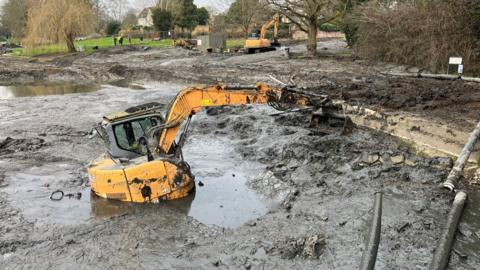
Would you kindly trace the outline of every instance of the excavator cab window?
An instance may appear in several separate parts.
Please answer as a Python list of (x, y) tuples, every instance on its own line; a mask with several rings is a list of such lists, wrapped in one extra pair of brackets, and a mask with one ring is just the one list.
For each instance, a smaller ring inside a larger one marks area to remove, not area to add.
[[(133, 152), (140, 154), (146, 154), (146, 150), (142, 148), (139, 142), (141, 137), (148, 137), (148, 131), (153, 127), (157, 126), (161, 120), (156, 117), (148, 117), (150, 118), (137, 119), (130, 121), (121, 123), (113, 126), (114, 133), (117, 145), (120, 149)], [(154, 139), (158, 140), (158, 136), (154, 136)]]
[(258, 31), (255, 31), (251, 33), (250, 34), (248, 38), (249, 39), (254, 40), (258, 40), (260, 37), (260, 30), (256, 30)]

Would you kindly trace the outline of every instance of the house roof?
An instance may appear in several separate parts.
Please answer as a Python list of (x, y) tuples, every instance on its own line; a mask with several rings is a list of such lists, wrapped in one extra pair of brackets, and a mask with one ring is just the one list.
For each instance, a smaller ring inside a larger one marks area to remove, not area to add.
[(149, 11), (153, 10), (153, 7), (147, 7), (149, 8), (145, 8), (139, 13), (138, 18), (146, 18), (148, 16), (149, 12)]

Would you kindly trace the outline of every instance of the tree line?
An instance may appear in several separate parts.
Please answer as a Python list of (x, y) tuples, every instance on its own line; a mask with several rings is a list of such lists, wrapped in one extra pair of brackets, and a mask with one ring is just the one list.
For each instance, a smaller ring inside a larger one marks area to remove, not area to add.
[(158, 0), (152, 11), (152, 17), (155, 28), (160, 31), (167, 31), (172, 30), (176, 26), (182, 29), (185, 29), (191, 32), (197, 25), (207, 25), (210, 17), (209, 11), (204, 7), (199, 8), (194, 4), (193, 0), (174, 1)]
[[(308, 33), (307, 46), (310, 55), (315, 55), (317, 51), (317, 30), (326, 23), (332, 23), (341, 27), (348, 43), (355, 53), (366, 58), (420, 66), (436, 71), (444, 67), (448, 57), (454, 55), (463, 56), (468, 66), (480, 71), (480, 1), (476, 0), (231, 0), (225, 11), (214, 15), (207, 8), (197, 8), (193, 0), (140, 0), (152, 6), (153, 20), (156, 30), (167, 31), (176, 27), (190, 32), (198, 25), (210, 24), (213, 31), (223, 31), (229, 27), (238, 27), (246, 38), (254, 27), (259, 27), (277, 13), (301, 30)], [(0, 19), (0, 35), (15, 37), (27, 45), (45, 42), (64, 42), (70, 50), (74, 50), (73, 39), (78, 36), (105, 31), (109, 22), (116, 21), (119, 27), (136, 23), (135, 11), (129, 10), (126, 0), (7, 0), (3, 7)]]
[[(76, 37), (88, 35), (95, 33), (115, 34), (122, 28), (128, 29), (137, 24), (137, 11), (130, 9), (127, 0), (80, 0), (76, 1), (66, 0), (7, 0), (2, 7), (2, 11), (0, 19), (0, 36), (7, 38), (14, 38), (27, 47), (31, 47), (37, 44), (54, 43), (65, 43), (69, 52), (75, 51), (74, 41)], [(154, 5), (154, 23), (157, 30), (164, 31), (172, 30), (176, 26), (190, 31), (197, 25), (206, 25), (210, 16), (208, 11), (204, 8), (198, 8), (192, 0), (180, 0), (172, 1), (158, 0)]]
[[(136, 19), (134, 12), (127, 9), (126, 0), (81, 0), (77, 1), (61, 0), (7, 0), (3, 7), (1, 19), (1, 33), (21, 40), (28, 45), (44, 42), (65, 42), (70, 52), (74, 50), (73, 39), (77, 36), (97, 32), (106, 32), (110, 34), (123, 26), (134, 23)], [(323, 23), (335, 20), (341, 16), (346, 0), (236, 0), (231, 3), (227, 11), (214, 17), (213, 22), (221, 22), (231, 25), (238, 25), (243, 31), (246, 38), (253, 26), (260, 26), (276, 13), (280, 13), (287, 18), (300, 29), (308, 33), (308, 48), (312, 55), (316, 53), (316, 35), (318, 27)], [(197, 25), (206, 25), (211, 16), (206, 8), (199, 8), (195, 5), (193, 0), (157, 0), (151, 1), (154, 6), (152, 10), (155, 28), (160, 31), (167, 31), (177, 27), (191, 32)], [(222, 23), (213, 24), (223, 27)]]

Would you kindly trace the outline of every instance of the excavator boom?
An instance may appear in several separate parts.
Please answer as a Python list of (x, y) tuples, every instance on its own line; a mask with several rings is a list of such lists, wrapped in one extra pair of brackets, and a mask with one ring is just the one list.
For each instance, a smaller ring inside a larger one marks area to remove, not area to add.
[[(276, 88), (260, 83), (252, 86), (232, 85), (196, 86), (187, 88), (179, 92), (168, 108), (164, 119), (155, 113), (157, 108), (144, 111), (136, 111), (130, 115), (126, 112), (117, 113), (115, 118), (104, 118), (104, 132), (106, 139), (112, 147), (119, 146), (126, 150), (138, 151), (138, 147), (142, 145), (146, 146), (146, 151), (133, 158), (129, 159), (111, 155), (107, 157), (103, 156), (92, 162), (89, 168), (92, 190), (101, 197), (125, 201), (140, 202), (156, 202), (163, 200), (175, 199), (187, 196), (194, 188), (194, 177), (191, 172), (188, 164), (184, 161), (180, 151), (185, 132), (181, 134), (180, 139), (176, 142), (179, 133), (184, 123), (189, 123), (190, 117), (204, 108), (219, 106), (230, 106), (248, 104), (268, 104), (277, 109), (282, 110), (300, 106), (308, 106), (316, 109), (329, 105), (330, 101), (327, 96), (313, 96), (288, 88)], [(158, 143), (153, 154), (149, 149), (148, 135), (158, 133)], [(124, 153), (111, 148), (109, 153)], [(144, 136), (134, 137), (143, 132)], [(156, 123), (160, 119), (164, 121), (160, 124)]]
[[(207, 87), (203, 86), (191, 87), (183, 90), (178, 94), (169, 107), (164, 124), (168, 127), (164, 129), (161, 135), (159, 145), (159, 151), (163, 153), (168, 153), (180, 129), (181, 124), (191, 115), (206, 107), (226, 106), (230, 106), (248, 104), (265, 104), (269, 102), (280, 102), (281, 96), (286, 90), (271, 88), (264, 84), (258, 84), (249, 86), (233, 85), (219, 85)], [(300, 97), (297, 93), (297, 98), (301, 99), (296, 101), (296, 105), (308, 105), (311, 101), (310, 97)]]
[(278, 30), (279, 22), (280, 18), (278, 14), (276, 14), (271, 21), (268, 22), (263, 25), (261, 29), (260, 35), (260, 39), (265, 39), (266, 34), (269, 29), (273, 26), (274, 28), (274, 39), (276, 39), (278, 34)]

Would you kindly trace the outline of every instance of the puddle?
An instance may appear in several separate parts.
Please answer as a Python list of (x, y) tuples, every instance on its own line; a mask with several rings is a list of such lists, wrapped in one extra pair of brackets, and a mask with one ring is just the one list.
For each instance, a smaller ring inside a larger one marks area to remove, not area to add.
[(20, 97), (40, 96), (53, 95), (61, 95), (77, 93), (94, 92), (99, 90), (101, 86), (95, 85), (85, 85), (62, 83), (42, 83), (44, 84), (34, 83), (36, 84), (31, 84), (8, 86), (0, 86), (0, 99), (8, 99)]
[[(234, 158), (231, 153), (234, 151), (232, 144), (227, 140), (214, 136), (208, 135), (195, 135), (193, 132), (187, 143), (183, 149), (185, 159), (191, 166), (192, 172), (196, 177), (197, 187), (195, 199), (192, 203), (189, 215), (205, 224), (213, 224), (225, 227), (237, 227), (252, 219), (259, 217), (265, 214), (268, 210), (266, 202), (260, 198), (258, 194), (248, 188), (246, 184), (247, 180), (254, 177), (265, 169), (258, 164)], [(199, 186), (200, 181), (205, 185)]]
[[(9, 185), (1, 190), (7, 193), (11, 202), (14, 207), (19, 208), (27, 219), (38, 221), (42, 223), (47, 223), (51, 222), (69, 225), (74, 225), (80, 221), (84, 221), (90, 219), (90, 189), (81, 187), (61, 188), (77, 178), (72, 172), (76, 170), (75, 166), (63, 163), (54, 163), (39, 167), (33, 167), (18, 173), (12, 175), (6, 174), (6, 182)], [(80, 192), (82, 195), (79, 200), (65, 197), (60, 201), (53, 201), (49, 199), (50, 194), (58, 188), (62, 190), (66, 193), (75, 193)]]
[[(75, 170), (75, 166), (63, 163), (53, 163), (40, 167), (33, 167), (23, 172), (14, 174), (6, 177), (8, 185), (1, 190), (9, 194), (10, 201), (13, 205), (21, 210), (23, 215), (28, 219), (40, 223), (44, 223), (48, 224), (53, 223), (67, 225), (72, 225), (96, 219), (105, 219), (125, 214), (133, 213), (136, 211), (147, 211), (157, 208), (165, 207), (177, 210), (177, 212), (184, 215), (189, 213), (190, 206), (195, 197), (195, 195), (173, 202), (165, 202), (161, 204), (133, 204), (117, 201), (103, 199), (93, 194), (89, 187), (81, 186), (66, 188), (58, 188), (66, 194), (73, 194), (82, 193), (80, 198), (64, 196), (62, 200), (58, 201), (54, 201), (50, 199), (50, 195), (59, 187), (69, 182), (79, 180), (71, 172)], [(54, 196), (59, 198), (59, 193)]]
[[(65, 163), (53, 163), (38, 167), (32, 167), (26, 170), (10, 175), (6, 174), (7, 186), (1, 189), (8, 194), (11, 202), (15, 207), (19, 208), (27, 219), (42, 223), (56, 223), (68, 225), (73, 225), (95, 219), (101, 219), (139, 211), (148, 211), (154, 208), (160, 208), (164, 207), (177, 210), (181, 214), (188, 215), (205, 224), (227, 227), (237, 227), (252, 219), (259, 217), (267, 212), (266, 203), (260, 199), (256, 193), (246, 187), (246, 182), (249, 177), (253, 177), (262, 169), (252, 163), (235, 160), (228, 155), (228, 149), (222, 141), (214, 142), (215, 138), (203, 140), (201, 136), (192, 140), (184, 148), (184, 153), (186, 160), (190, 161), (197, 184), (196, 192), (184, 199), (164, 202), (157, 204), (132, 204), (100, 198), (91, 193), (90, 188), (81, 186), (78, 175), (73, 172), (78, 171), (78, 166)], [(66, 194), (81, 193), (81, 199), (65, 197), (60, 201), (50, 201), (50, 194), (59, 188)], [(203, 186), (199, 186), (199, 182), (203, 182)], [(208, 152), (203, 151), (208, 148)]]

